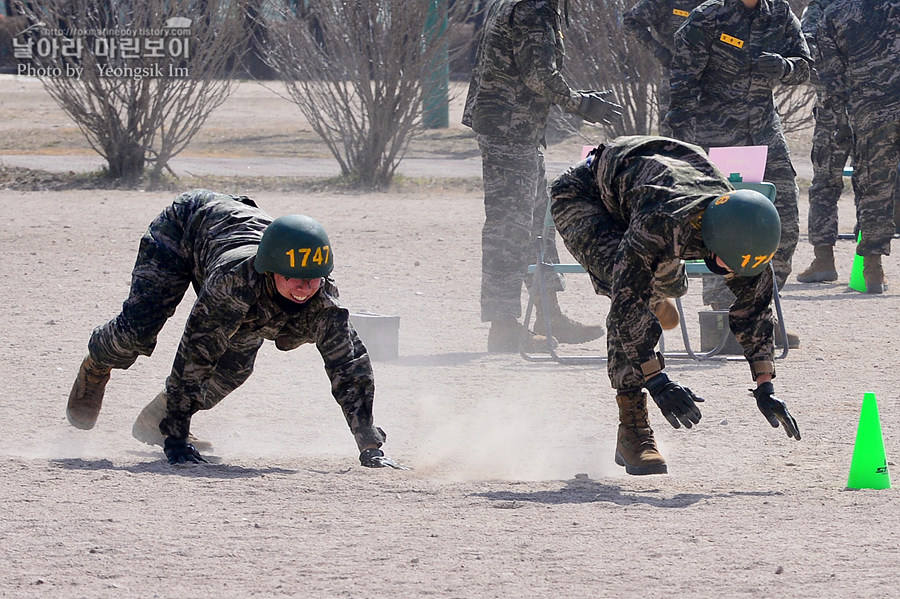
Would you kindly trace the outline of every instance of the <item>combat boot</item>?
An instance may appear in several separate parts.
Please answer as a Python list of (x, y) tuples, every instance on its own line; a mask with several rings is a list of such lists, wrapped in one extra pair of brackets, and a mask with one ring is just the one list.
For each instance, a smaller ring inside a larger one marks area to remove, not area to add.
[(69, 423), (78, 429), (88, 430), (94, 427), (101, 409), (105, 387), (110, 378), (111, 368), (97, 364), (89, 355), (84, 358), (69, 395), (66, 413)]
[(560, 343), (576, 344), (585, 343), (599, 338), (606, 332), (602, 325), (585, 325), (577, 322), (562, 313), (556, 293), (550, 293), (548, 297), (548, 305), (544, 307), (539, 295), (535, 301), (536, 313), (536, 319), (534, 327), (534, 331), (536, 335), (546, 336), (544, 316), (545, 309), (549, 312), (553, 337)]
[[(133, 424), (132, 433), (133, 437), (139, 441), (149, 445), (164, 446), (165, 437), (159, 429), (159, 424), (166, 415), (167, 395), (163, 390), (143, 409)], [(212, 448), (212, 442), (201, 440), (189, 434), (186, 440), (198, 450), (207, 450)]]
[(617, 395), (616, 400), (618, 405), (620, 423), (618, 428), (615, 461), (619, 466), (624, 466), (627, 473), (632, 475), (667, 474), (667, 465), (657, 448), (649, 422), (646, 401), (646, 394), (640, 391), (635, 391)]
[(663, 330), (672, 330), (678, 326), (680, 321), (678, 311), (674, 301), (668, 298), (664, 298), (656, 302), (651, 303), (651, 309), (657, 318)]
[(887, 280), (884, 273), (882, 263), (882, 255), (876, 255), (872, 256), (863, 256), (863, 275), (866, 287), (866, 293), (875, 294), (882, 294), (887, 288)]
[[(511, 317), (492, 321), (488, 336), (488, 353), (517, 353), (521, 350), (530, 353), (547, 349), (548, 341), (547, 336), (537, 334), (527, 330), (517, 319)], [(557, 344), (554, 339), (549, 342), (555, 348)]]
[(802, 283), (827, 282), (836, 281), (838, 277), (835, 265), (832, 245), (816, 245), (814, 248), (814, 259), (810, 266), (804, 271), (797, 275), (797, 280)]

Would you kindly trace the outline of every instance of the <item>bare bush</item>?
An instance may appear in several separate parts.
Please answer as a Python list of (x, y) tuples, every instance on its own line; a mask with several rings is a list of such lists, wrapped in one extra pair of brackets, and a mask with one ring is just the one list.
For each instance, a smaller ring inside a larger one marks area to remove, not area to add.
[[(305, 9), (284, 5), (277, 18), (269, 18), (267, 24), (270, 41), (265, 59), (284, 81), (288, 94), (337, 160), (343, 176), (361, 188), (382, 189), (388, 185), (414, 134), (421, 126), (425, 99), (435, 83), (435, 74), (447, 71), (447, 28), (442, 13), (429, 21), (429, 10), (447, 6), (443, 0), (309, 0)], [(462, 22), (467, 3), (459, 3), (446, 14), (450, 23)]]
[[(775, 96), (776, 108), (782, 120), (784, 130), (787, 134), (799, 132), (814, 127), (813, 109), (816, 97), (814, 88), (810, 83), (797, 86), (780, 86), (775, 89)], [(795, 15), (799, 18), (807, 4), (809, 0), (788, 0)]]
[(111, 0), (49, 0), (39, 3), (19, 3), (19, 9), (34, 26), (25, 39), (30, 45), (33, 56), (19, 60), (20, 73), (25, 65), (34, 69), (29, 73), (39, 77), (49, 93), (78, 126), (93, 149), (106, 159), (110, 178), (138, 179), (149, 165), (151, 183), (159, 179), (169, 160), (185, 148), (215, 108), (225, 101), (232, 90), (232, 66), (238, 64), (244, 42), (241, 32), (242, 2), (219, 0), (150, 0), (122, 3)]

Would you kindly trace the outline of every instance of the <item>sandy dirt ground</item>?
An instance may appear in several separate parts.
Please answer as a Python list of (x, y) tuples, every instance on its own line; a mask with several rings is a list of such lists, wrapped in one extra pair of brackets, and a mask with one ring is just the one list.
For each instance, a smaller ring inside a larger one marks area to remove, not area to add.
[[(616, 407), (603, 365), (566, 366), (486, 353), (487, 325), (479, 321), (481, 195), (466, 161), (477, 159), (475, 142), (459, 122), (455, 103), (449, 130), (427, 133), (411, 147), (411, 159), (460, 160), (460, 170), (436, 169), (457, 183), (425, 178), (391, 193), (278, 192), (248, 184), (226, 192), (249, 193), (271, 214), (307, 213), (324, 222), (335, 248), (337, 282), (349, 309), (400, 316), (399, 358), (376, 362), (376, 422), (388, 432), (387, 453), (414, 470), (364, 470), (315, 350), (307, 346), (286, 354), (264, 345), (253, 377), (219, 406), (194, 418), (194, 434), (215, 443), (207, 465), (168, 466), (160, 450), (137, 443), (129, 433), (136, 414), (163, 386), (191, 299), (190, 295), (161, 334), (157, 351), (125, 371), (114, 371), (96, 429), (80, 432), (66, 423), (64, 405), (91, 330), (116, 314), (126, 294), (139, 236), (174, 194), (136, 190), (0, 191), (0, 248), (6, 280), (0, 291), (4, 333), (0, 351), (0, 597), (446, 597), (451, 598), (586, 597), (886, 597), (900, 594), (900, 527), (897, 490), (846, 490), (863, 394), (875, 392), (890, 469), (900, 449), (900, 423), (897, 252), (884, 262), (894, 286), (881, 297), (847, 292), (854, 245), (846, 240), (837, 245), (839, 282), (801, 286), (792, 277), (782, 293), (787, 325), (801, 335), (802, 347), (778, 362), (777, 390), (797, 418), (803, 438), (796, 442), (766, 423), (749, 394), (750, 374), (745, 362), (670, 360), (669, 375), (707, 399), (701, 423), (692, 430), (673, 430), (652, 405), (651, 418), (671, 473), (665, 476), (631, 477), (613, 463)], [(290, 104), (254, 84), (244, 84), (214, 117), (186, 156), (286, 160), (327, 158)], [(79, 133), (34, 81), (7, 78), (0, 81), (0, 155), (32, 155), (36, 164), (53, 157), (59, 171), (90, 155)], [(592, 294), (585, 276), (572, 275), (562, 301), (567, 312), (583, 322), (603, 322), (608, 302)], [(802, 239), (793, 263), (798, 273), (813, 257), (806, 239), (806, 178), (801, 203)], [(551, 147), (547, 157), (554, 165), (578, 156), (582, 139)], [(691, 332), (697, 334), (698, 283), (685, 300)], [(852, 200), (842, 201), (841, 230), (853, 230)], [(797, 151), (798, 171), (808, 172), (807, 150)], [(589, 348), (560, 348), (572, 352), (603, 352), (603, 341)], [(682, 348), (679, 335), (666, 334), (667, 348)]]

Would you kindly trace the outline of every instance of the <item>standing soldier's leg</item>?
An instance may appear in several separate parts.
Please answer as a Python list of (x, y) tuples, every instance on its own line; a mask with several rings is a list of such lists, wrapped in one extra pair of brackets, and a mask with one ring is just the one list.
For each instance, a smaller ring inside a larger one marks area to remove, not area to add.
[[(535, 286), (534, 276), (527, 276), (525, 281), (536, 297), (536, 317), (534, 327), (534, 333), (547, 336), (550, 332), (545, 330), (545, 313), (549, 313), (553, 337), (560, 343), (585, 343), (598, 338), (604, 334), (604, 328), (599, 325), (585, 325), (571, 319), (562, 312), (558, 299), (558, 292), (565, 290), (565, 281), (560, 273), (549, 280), (547, 303), (545, 306)], [(543, 234), (549, 194), (545, 173), (543, 154), (540, 156), (540, 175), (531, 238), (536, 239)], [(556, 243), (556, 230), (551, 226), (546, 237), (541, 242), (543, 246), (543, 259), (545, 263), (560, 263)]]
[(70, 423), (77, 428), (88, 429), (93, 428), (99, 414), (106, 385), (112, 368), (128, 369), (140, 355), (149, 356), (155, 347), (158, 333), (181, 301), (190, 282), (189, 269), (176, 251), (181, 229), (164, 213), (151, 224), (141, 241), (132, 276), (131, 289), (119, 315), (93, 331), (88, 344), (88, 354), (82, 364), (70, 394), (67, 407), (67, 416)]
[(890, 245), (895, 229), (893, 221), (893, 195), (897, 180), (897, 165), (900, 161), (900, 120), (888, 123), (880, 123), (860, 128), (856, 132), (855, 160), (853, 177), (854, 187), (859, 195), (857, 205), (857, 219), (860, 227), (861, 239), (855, 252), (864, 258), (863, 273), (868, 293), (880, 294), (886, 289), (887, 283), (881, 261), (881, 256), (890, 254)]
[(815, 109), (816, 120), (811, 157), (813, 172), (813, 178), (809, 191), (809, 206), (808, 223), (809, 241), (814, 247), (815, 258), (809, 267), (797, 276), (797, 280), (802, 283), (836, 281), (838, 276), (835, 265), (833, 249), (838, 237), (838, 202), (843, 190), (843, 170), (852, 149), (852, 136), (836, 140), (835, 133), (848, 130), (847, 117), (845, 113), (838, 114), (825, 108), (819, 100)]
[(789, 151), (785, 140), (780, 130), (769, 145), (764, 181), (772, 182), (776, 188), (775, 205), (781, 220), (781, 240), (772, 261), (779, 290), (783, 287), (792, 269), (791, 261), (799, 239), (799, 224), (798, 197), (799, 191), (796, 181), (796, 173), (791, 163)]
[(894, 187), (893, 203), (894, 205), (894, 218), (893, 218), (897, 234), (900, 234), (900, 165), (898, 165), (898, 170), (896, 183)]
[(671, 99), (670, 78), (671, 73), (669, 68), (663, 67), (657, 91), (658, 111), (658, 124), (659, 135), (666, 137), (672, 137), (673, 133), (671, 128), (665, 121), (665, 116), (669, 109)]
[[(798, 199), (799, 191), (796, 181), (796, 173), (792, 165), (787, 144), (779, 125), (768, 144), (768, 154), (764, 180), (772, 182), (776, 188), (775, 205), (781, 221), (781, 237), (778, 248), (772, 261), (778, 289), (783, 287), (792, 269), (792, 258), (799, 240), (799, 220)], [(787, 330), (787, 344), (790, 349), (799, 349), (800, 339), (797, 333)], [(775, 344), (781, 346), (785, 343), (780, 334), (780, 327), (776, 327)]]
[(522, 325), (517, 321), (521, 314), (521, 294), (525, 271), (529, 260), (533, 260), (532, 230), (536, 217), (534, 213), (540, 174), (540, 149), (532, 144), (512, 143), (502, 138), (478, 135), (483, 162), (484, 199), (485, 216), (482, 237), (481, 320), (492, 323), (488, 341), (488, 352), (516, 352), (522, 337)]

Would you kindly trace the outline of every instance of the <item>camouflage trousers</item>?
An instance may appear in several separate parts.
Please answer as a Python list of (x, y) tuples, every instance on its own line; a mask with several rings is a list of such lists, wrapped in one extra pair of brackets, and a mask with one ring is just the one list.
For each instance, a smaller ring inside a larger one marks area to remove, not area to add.
[[(773, 183), (776, 189), (775, 205), (781, 221), (781, 240), (772, 261), (775, 272), (778, 289), (782, 288), (792, 270), (792, 258), (799, 240), (799, 220), (798, 199), (799, 189), (796, 182), (796, 173), (791, 162), (789, 150), (783, 134), (779, 127), (756, 133), (754, 142), (749, 139), (722, 145), (767, 145), (768, 149), (764, 180)], [(717, 309), (725, 309), (733, 303), (735, 296), (725, 285), (724, 277), (717, 275), (703, 275), (703, 302)], [(701, 144), (708, 152), (709, 146)]]
[(893, 222), (894, 212), (894, 197), (898, 174), (897, 166), (900, 161), (900, 119), (886, 122), (859, 124), (854, 123), (855, 159), (852, 181), (856, 196), (857, 220), (861, 234), (861, 240), (855, 252), (862, 256), (890, 254), (890, 245), (895, 229)]
[(673, 132), (671, 128), (665, 121), (665, 117), (668, 112), (671, 100), (671, 95), (670, 80), (671, 72), (668, 67), (662, 67), (659, 85), (657, 87), (658, 119), (658, 130), (660, 136), (673, 137)]
[[(588, 273), (596, 293), (608, 297), (612, 295), (616, 257), (626, 229), (614, 219), (600, 198), (591, 168), (583, 160), (552, 183), (552, 212), (557, 229), (567, 248)], [(620, 313), (610, 312), (607, 318), (608, 373), (613, 388), (621, 390), (639, 388), (643, 381), (635, 372), (626, 350), (656, 346), (662, 333), (660, 325), (650, 311), (635, 311), (630, 309), (632, 301), (619, 302), (626, 309)], [(651, 302), (657, 299), (680, 297), (687, 293), (688, 283), (683, 261), (677, 259), (660, 263), (653, 276)], [(619, 293), (629, 296), (635, 292), (634, 286), (619, 284)], [(619, 334), (624, 330), (638, 330), (643, 333), (636, 338)], [(629, 326), (615, 326), (621, 322)]]
[[(132, 276), (130, 291), (119, 315), (93, 331), (88, 344), (89, 355), (99, 363), (113, 368), (128, 369), (141, 355), (150, 356), (155, 349), (158, 334), (181, 302), (191, 282), (191, 274), (189, 250), (182, 250), (180, 240), (185, 225), (179, 221), (182, 214), (176, 210), (166, 210), (151, 223), (141, 240)], [(217, 364), (201, 404), (184, 409), (191, 413), (212, 408), (247, 379), (252, 373), (257, 353), (263, 343), (263, 338), (250, 338), (239, 342), (234, 340)]]
[(808, 230), (810, 243), (815, 246), (824, 245), (835, 245), (838, 238), (838, 203), (844, 187), (843, 170), (851, 154), (853, 141), (851, 137), (836, 144), (833, 133), (848, 125), (847, 114), (829, 110), (825, 107), (819, 93), (815, 110), (815, 125), (811, 155), (813, 170), (813, 177), (809, 192)]
[[(484, 199), (485, 219), (482, 234), (481, 320), (485, 322), (522, 316), (521, 299), (523, 283), (530, 284), (525, 275), (527, 266), (536, 262), (539, 250), (537, 242), (544, 228), (548, 197), (543, 150), (535, 144), (512, 142), (505, 138), (478, 134), (477, 138), (483, 162)], [(544, 262), (559, 263), (554, 229), (550, 228), (546, 239), (542, 239)], [(561, 291), (564, 287), (564, 279), (559, 275), (549, 283), (551, 291)]]

